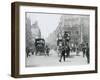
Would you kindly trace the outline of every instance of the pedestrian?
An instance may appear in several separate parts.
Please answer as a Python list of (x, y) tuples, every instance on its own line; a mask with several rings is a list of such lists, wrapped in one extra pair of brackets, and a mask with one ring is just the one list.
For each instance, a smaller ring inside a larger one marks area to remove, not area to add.
[(26, 47), (26, 51), (27, 57), (30, 56), (30, 54), (29, 56), (30, 51), (28, 47)]
[(86, 48), (84, 44), (82, 49), (83, 55), (84, 58), (86, 53)]
[(46, 55), (49, 56), (49, 53), (50, 49), (46, 44)]
[[(62, 49), (59, 62), (61, 62), (62, 58), (63, 58), (64, 63), (65, 61), (65, 49), (64, 45), (62, 45)], [(63, 44), (63, 43), (62, 42), (62, 44)]]
[(70, 47), (67, 45), (66, 49), (67, 57), (71, 56), (70, 55)]
[(88, 65), (90, 62), (90, 58), (89, 47), (88, 43), (86, 43), (86, 53), (87, 61)]
[(62, 51), (61, 46), (57, 46), (57, 48), (58, 58), (60, 56), (61, 52)]

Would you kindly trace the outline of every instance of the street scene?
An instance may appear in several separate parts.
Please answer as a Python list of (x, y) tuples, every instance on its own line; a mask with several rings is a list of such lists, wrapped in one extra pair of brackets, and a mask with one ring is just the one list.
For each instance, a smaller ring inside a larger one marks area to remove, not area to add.
[(71, 53), (70, 57), (67, 57), (64, 62), (62, 59), (62, 62), (59, 62), (60, 56), (58, 58), (58, 55), (50, 54), (50, 56), (37, 56), (31, 55), (31, 56), (27, 58), (27, 67), (39, 67), (44, 66), (42, 67), (49, 66), (63, 66), (68, 65), (66, 66), (75, 65), (86, 65), (87, 64), (87, 60), (85, 56), (84, 58), (82, 54), (81, 51), (79, 55), (76, 55), (76, 53)]
[(50, 66), (64, 66), (81, 65), (87, 65), (90, 63), (89, 42), (89, 15), (71, 14), (55, 14), (33, 13), (27, 12), (25, 18), (26, 16), (26, 34), (25, 32), (26, 38), (25, 36), (26, 42), (26, 47), (25, 66), (28, 67), (33, 67)]

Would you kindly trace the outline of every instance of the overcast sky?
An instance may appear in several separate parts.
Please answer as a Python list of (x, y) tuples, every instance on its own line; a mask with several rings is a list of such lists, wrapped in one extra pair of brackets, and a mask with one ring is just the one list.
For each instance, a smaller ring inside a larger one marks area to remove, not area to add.
[(42, 37), (44, 38), (48, 37), (48, 35), (54, 31), (57, 27), (59, 23), (61, 15), (57, 14), (51, 14), (37, 13), (27, 13), (27, 17), (31, 20), (31, 24), (34, 24), (35, 21), (39, 22), (38, 23), (38, 25), (41, 31)]

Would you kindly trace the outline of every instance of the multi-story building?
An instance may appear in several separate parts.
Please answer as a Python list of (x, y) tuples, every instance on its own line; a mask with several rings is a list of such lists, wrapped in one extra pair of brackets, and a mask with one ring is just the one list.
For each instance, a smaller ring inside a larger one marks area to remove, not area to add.
[(57, 29), (59, 30), (57, 30), (61, 35), (62, 33), (62, 36), (64, 31), (68, 31), (70, 34), (70, 39), (71, 37), (70, 41), (70, 45), (75, 46), (77, 46), (83, 42), (89, 42), (89, 16), (81, 15), (63, 15), (60, 20), (60, 22)]

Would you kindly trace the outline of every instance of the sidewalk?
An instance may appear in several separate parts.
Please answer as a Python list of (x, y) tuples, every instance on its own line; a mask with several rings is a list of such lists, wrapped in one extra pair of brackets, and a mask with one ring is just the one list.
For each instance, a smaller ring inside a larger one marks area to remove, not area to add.
[(59, 62), (59, 58), (61, 58), (57, 56), (59, 55), (55, 55), (51, 54), (50, 56), (44, 56), (42, 55), (43, 56), (38, 56), (32, 55), (26, 59), (27, 67), (32, 67), (36, 66), (34, 67), (47, 66), (64, 66), (62, 65), (66, 66), (65, 65), (69, 66), (70, 64), (70, 66), (73, 65), (83, 65), (87, 64), (87, 62), (86, 57), (83, 57), (81, 51), (77, 57), (76, 53), (69, 53), (71, 54), (69, 58), (66, 58), (66, 59), (65, 63), (62, 59), (62, 62)]

